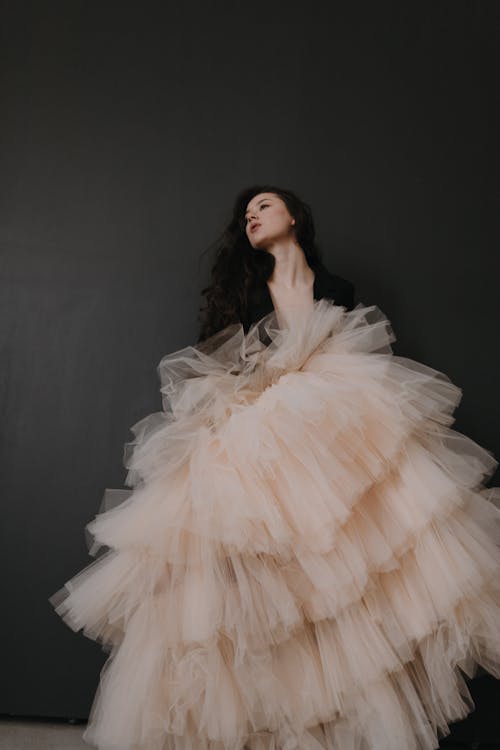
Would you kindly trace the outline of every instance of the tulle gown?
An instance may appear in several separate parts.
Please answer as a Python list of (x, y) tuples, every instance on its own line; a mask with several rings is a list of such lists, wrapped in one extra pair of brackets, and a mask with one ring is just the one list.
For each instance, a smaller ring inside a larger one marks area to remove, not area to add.
[(453, 723), (475, 708), (467, 684), (479, 666), (500, 678), (500, 489), (484, 486), (498, 464), (492, 454), (450, 426), (462, 392), (444, 373), (393, 353), (391, 324), (378, 307), (359, 304), (349, 311), (328, 299), (319, 299), (292, 326), (280, 325), (274, 309), (246, 332), (241, 324), (230, 325), (203, 343), (165, 355), (158, 366), (164, 408), (131, 427), (135, 439), (125, 445), (126, 490), (108, 491), (98, 514), (86, 527), (96, 558), (50, 598), (52, 604), (70, 627), (101, 643), (108, 653), (83, 739), (103, 750), (402, 750), (432, 750)]

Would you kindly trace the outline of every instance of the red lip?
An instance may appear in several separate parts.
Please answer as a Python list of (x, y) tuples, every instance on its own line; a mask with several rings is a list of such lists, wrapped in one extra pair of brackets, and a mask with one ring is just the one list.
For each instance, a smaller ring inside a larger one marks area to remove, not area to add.
[(254, 226), (253, 224), (250, 230), (252, 232), (254, 232), (257, 228), (261, 226), (261, 224), (255, 224)]

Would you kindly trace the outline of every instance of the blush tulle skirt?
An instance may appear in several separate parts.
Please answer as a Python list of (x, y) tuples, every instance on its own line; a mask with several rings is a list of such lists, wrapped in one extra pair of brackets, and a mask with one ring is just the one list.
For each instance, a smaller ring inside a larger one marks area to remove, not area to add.
[(453, 723), (475, 708), (467, 684), (479, 667), (500, 678), (500, 488), (485, 488), (497, 464), (492, 454), (450, 426), (462, 392), (444, 373), (393, 353), (391, 324), (378, 307), (359, 304), (349, 312), (324, 297), (292, 327), (279, 327), (274, 310), (246, 332), (240, 324), (231, 325), (202, 343), (167, 354), (158, 365), (163, 407), (131, 427), (134, 439), (125, 445), (126, 489), (106, 490), (99, 512), (86, 528), (90, 554), (96, 558), (49, 599), (68, 626), (99, 642), (108, 653), (83, 738), (101, 750), (371, 750), (432, 750)]

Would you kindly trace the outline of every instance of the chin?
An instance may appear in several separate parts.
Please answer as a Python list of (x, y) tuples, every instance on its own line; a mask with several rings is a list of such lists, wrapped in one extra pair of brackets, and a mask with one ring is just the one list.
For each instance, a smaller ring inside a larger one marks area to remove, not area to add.
[(257, 240), (249, 239), (249, 241), (251, 245), (254, 249), (264, 250), (267, 249), (262, 246), (262, 244), (263, 240)]

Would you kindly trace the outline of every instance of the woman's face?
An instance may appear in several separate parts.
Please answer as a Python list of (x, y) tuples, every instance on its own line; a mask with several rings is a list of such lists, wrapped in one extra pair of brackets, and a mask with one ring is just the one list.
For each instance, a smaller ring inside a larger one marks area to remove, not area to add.
[(293, 234), (294, 230), (295, 220), (290, 214), (284, 201), (277, 194), (264, 192), (258, 194), (251, 199), (247, 205), (245, 217), (245, 231), (251, 245), (255, 248), (266, 249), (277, 240), (286, 238)]

